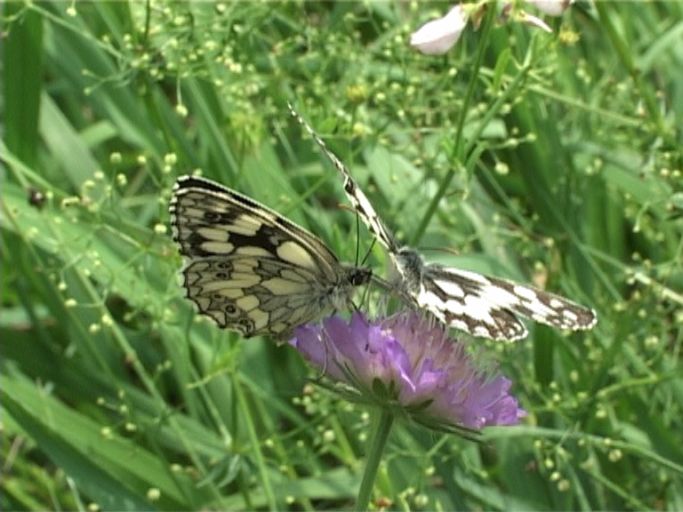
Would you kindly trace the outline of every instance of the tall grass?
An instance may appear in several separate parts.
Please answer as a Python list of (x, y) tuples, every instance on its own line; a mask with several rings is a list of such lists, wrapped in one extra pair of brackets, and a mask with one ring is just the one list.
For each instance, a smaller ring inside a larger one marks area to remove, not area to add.
[[(552, 22), (552, 36), (516, 22), (468, 31), (445, 57), (426, 57), (407, 47), (409, 32), (449, 7), (446, 3), (301, 3), (11, 2), (4, 5), (1, 210), (2, 306), (0, 333), (3, 469), (0, 505), (3, 509), (337, 509), (351, 506), (360, 480), (369, 421), (366, 412), (329, 396), (305, 380), (309, 373), (297, 354), (268, 340), (242, 340), (198, 318), (183, 298), (175, 273), (182, 264), (169, 235), (167, 205), (175, 176), (196, 170), (267, 204), (315, 232), (346, 262), (370, 246), (370, 237), (339, 204), (344, 202), (340, 184), (286, 111), (291, 100), (344, 159), (399, 237), (424, 247), (430, 259), (544, 286), (597, 309), (600, 321), (594, 331), (569, 335), (534, 326), (528, 339), (512, 345), (472, 342), (515, 381), (514, 390), (529, 414), (523, 426), (485, 430), (481, 444), (434, 434), (404, 423), (394, 430), (375, 490), (376, 505), (400, 509), (683, 509), (682, 381), (683, 301), (682, 55), (683, 8), (678, 3), (580, 3)], [(375, 247), (369, 264), (381, 270), (385, 256)]]

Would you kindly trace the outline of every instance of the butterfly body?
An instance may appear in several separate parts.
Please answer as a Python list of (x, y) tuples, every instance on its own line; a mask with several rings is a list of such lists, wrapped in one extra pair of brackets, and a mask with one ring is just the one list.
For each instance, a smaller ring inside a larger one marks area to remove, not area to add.
[(506, 341), (513, 341), (527, 336), (527, 329), (517, 316), (525, 317), (560, 329), (575, 330), (591, 329), (598, 320), (594, 311), (555, 294), (503, 279), (434, 263), (425, 263), (421, 255), (413, 248), (401, 246), (373, 208), (369, 200), (353, 179), (348, 169), (298, 113), (290, 106), (291, 113), (310, 134), (341, 176), (347, 197), (361, 219), (375, 238), (386, 250), (399, 276), (395, 287), (397, 294), (417, 308), (432, 315), (444, 324), (475, 336)]
[(246, 337), (261, 335), (286, 338), (296, 326), (316, 320), (327, 312), (347, 307), (356, 288), (368, 283), (373, 277), (369, 269), (341, 263), (320, 239), (271, 209), (242, 194), (206, 179), (186, 176), (177, 180), (169, 207), (175, 240), (187, 262), (181, 272), (186, 295), (197, 307), (199, 312), (211, 318), (221, 327), (238, 331)]

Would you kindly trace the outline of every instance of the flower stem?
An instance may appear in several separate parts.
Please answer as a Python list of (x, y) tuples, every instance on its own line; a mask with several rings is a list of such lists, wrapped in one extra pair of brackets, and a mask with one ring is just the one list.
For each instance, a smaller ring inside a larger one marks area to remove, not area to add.
[[(453, 148), (449, 157), (449, 162), (457, 161), (462, 162), (464, 158), (463, 152), (464, 146), (464, 140), (463, 135), (465, 122), (468, 115), (476, 87), (479, 82), (479, 75), (489, 41), (489, 35), (494, 23), (496, 10), (495, 3), (490, 5), (485, 18), (479, 39), (478, 49), (472, 67), (472, 72), (458, 120)], [(423, 235), (440, 202), (457, 171), (457, 167), (453, 165), (440, 184), (435, 195), (429, 204), (420, 222), (411, 239), (411, 245), (418, 246)]]
[(375, 422), (374, 431), (369, 443), (366, 464), (354, 510), (359, 511), (363, 511), (368, 510), (368, 506), (380, 461), (394, 420), (392, 413), (385, 409), (381, 409), (380, 413)]
[(633, 58), (634, 52), (625, 39), (621, 36), (613, 22), (613, 17), (607, 7), (595, 4), (600, 20), (622, 63), (630, 75), (643, 99), (653, 124), (657, 129), (659, 134), (666, 138), (667, 129), (661, 115), (659, 101), (656, 97), (651, 88), (647, 86), (643, 80), (643, 75)]

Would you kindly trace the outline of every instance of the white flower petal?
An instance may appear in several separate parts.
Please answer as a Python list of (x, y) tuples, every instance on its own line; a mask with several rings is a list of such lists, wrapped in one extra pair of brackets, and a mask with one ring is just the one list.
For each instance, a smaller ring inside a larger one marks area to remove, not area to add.
[(572, 0), (527, 0), (527, 3), (531, 4), (544, 13), (551, 16), (561, 16), (569, 6), (572, 2)]
[(443, 17), (429, 22), (425, 24), (411, 35), (410, 44), (419, 51), (428, 55), (440, 55), (446, 53), (458, 40), (467, 23), (467, 15), (461, 5), (456, 5)]
[(527, 24), (534, 27), (539, 28), (547, 32), (552, 33), (552, 29), (540, 18), (536, 16), (525, 13), (523, 13), (522, 17), (522, 21)]

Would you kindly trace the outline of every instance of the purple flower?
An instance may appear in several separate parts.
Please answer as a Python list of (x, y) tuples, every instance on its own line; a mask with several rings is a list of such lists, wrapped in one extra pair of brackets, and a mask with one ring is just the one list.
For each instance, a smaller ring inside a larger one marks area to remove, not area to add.
[(511, 381), (501, 376), (491, 376), (477, 368), (464, 350), (463, 344), (450, 339), (443, 328), (413, 312), (402, 312), (385, 319), (369, 322), (361, 313), (354, 313), (349, 321), (335, 316), (325, 319), (321, 325), (307, 325), (295, 329), (295, 337), (291, 342), (307, 359), (333, 380), (346, 385), (347, 397), (352, 388), (356, 399), (392, 408), (427, 426), (448, 430), (469, 429), (480, 429), (485, 426), (517, 424), (526, 413), (509, 393)]

